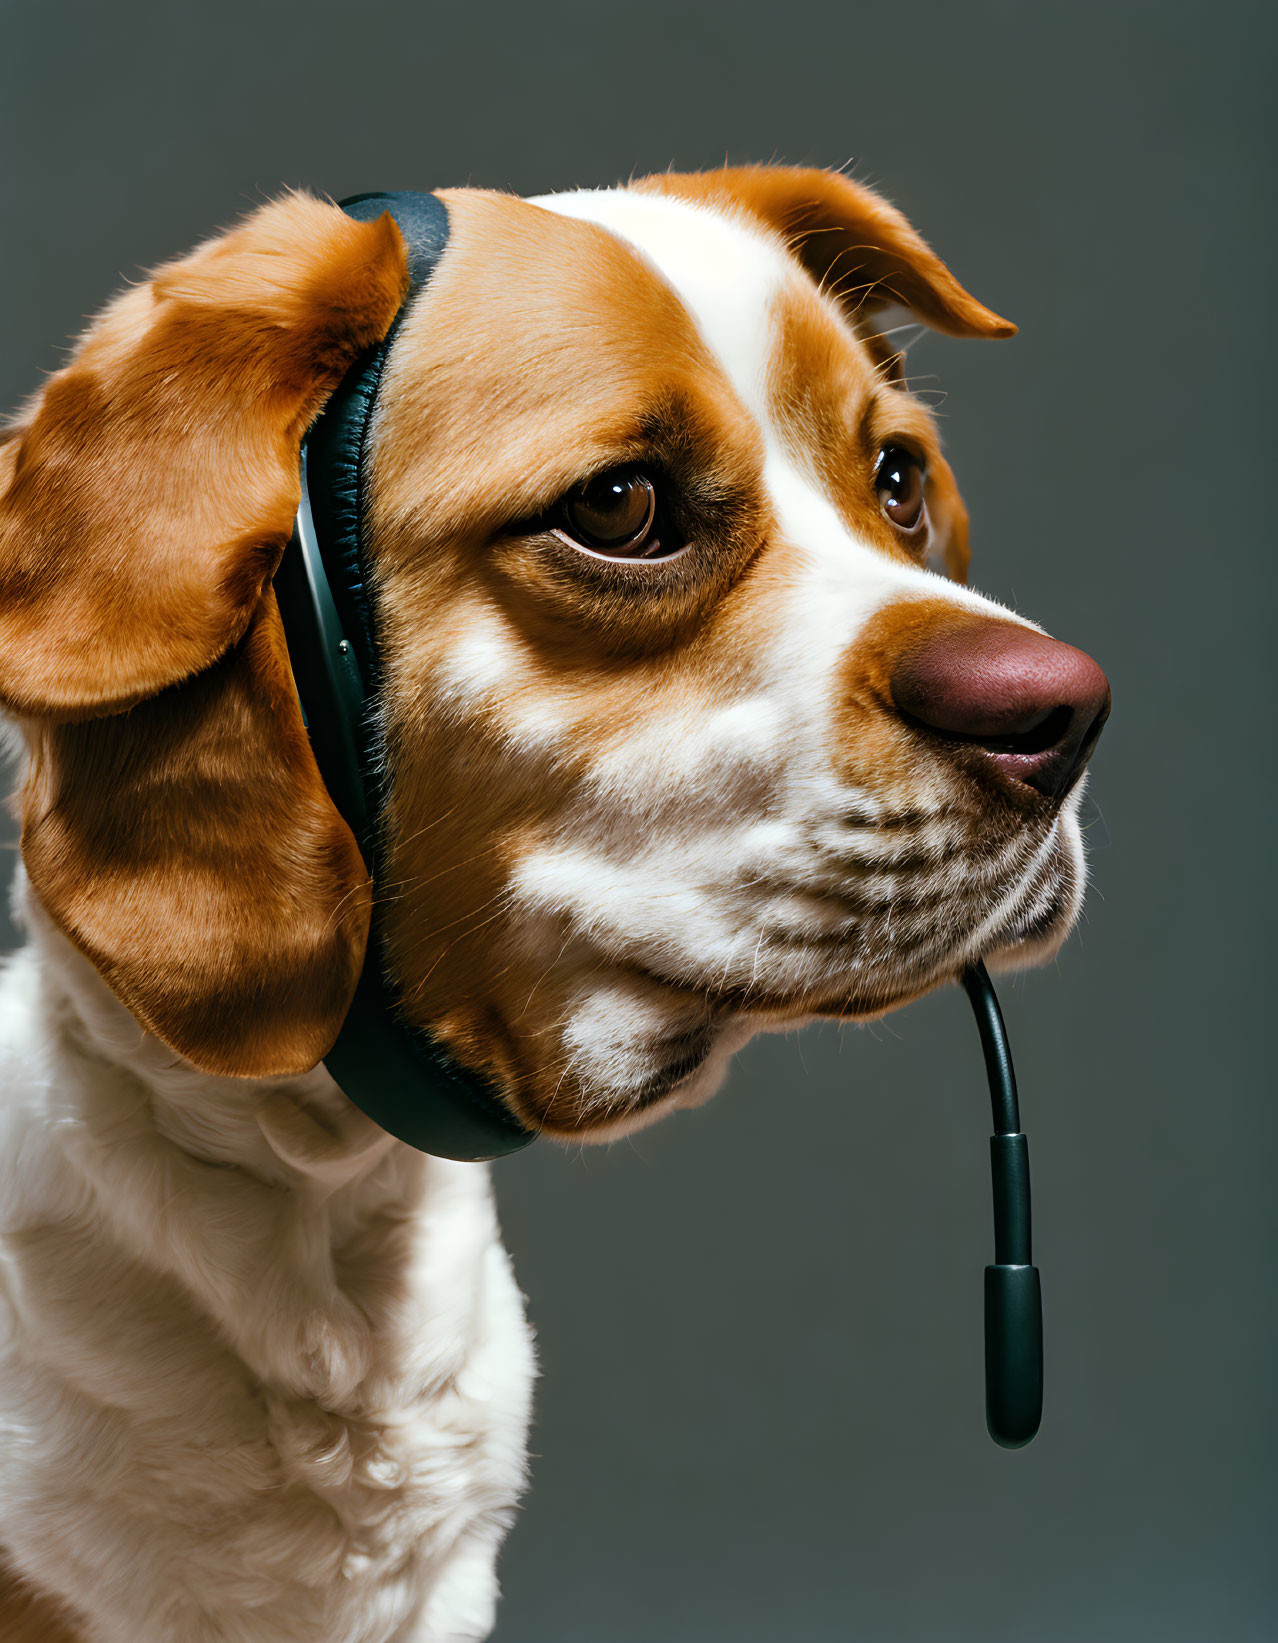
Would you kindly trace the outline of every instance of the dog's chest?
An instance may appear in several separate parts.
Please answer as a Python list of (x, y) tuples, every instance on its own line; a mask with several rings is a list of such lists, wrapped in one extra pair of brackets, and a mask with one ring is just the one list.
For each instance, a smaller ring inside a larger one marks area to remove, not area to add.
[[(272, 1180), (194, 1157), (157, 1123), (155, 1101), (139, 1101), (140, 1069), (85, 1056), (82, 1036), (31, 1030), (43, 999), (18, 960), (0, 992), (23, 991), (25, 1044), (10, 1045), (6, 1156), (27, 1161), (0, 1181), (5, 1264), (0, 1290), (0, 1428), (31, 1434), (23, 1444), (0, 1444), (0, 1543), (34, 1583), (75, 1603), (81, 1579), (104, 1615), (120, 1604), (110, 1636), (186, 1638), (172, 1602), (195, 1614), (243, 1612), (269, 1643), (324, 1637), (380, 1643), (431, 1603), (460, 1547), (474, 1572), (459, 1602), (492, 1604), (491, 1560), (470, 1555), (476, 1545), (494, 1550), (522, 1487), (533, 1356), (520, 1298), (499, 1237), (486, 1170), (395, 1153), (351, 1187)], [(197, 1091), (171, 1090), (173, 1110), (199, 1111)], [(39, 1501), (39, 1537), (27, 1533)]]

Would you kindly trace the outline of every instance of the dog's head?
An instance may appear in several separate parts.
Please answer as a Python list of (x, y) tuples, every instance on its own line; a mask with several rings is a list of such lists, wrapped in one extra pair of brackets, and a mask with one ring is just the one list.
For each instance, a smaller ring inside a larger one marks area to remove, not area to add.
[[(450, 242), (434, 277), (406, 314), (383, 373), (369, 459), (370, 539), (384, 676), (380, 706), (388, 766), (382, 925), (406, 1013), (491, 1077), (524, 1122), (556, 1132), (611, 1134), (711, 1092), (729, 1052), (757, 1028), (824, 1015), (865, 1019), (919, 995), (979, 955), (1009, 963), (1051, 954), (1071, 927), (1082, 889), (1077, 783), (1108, 703), (1105, 679), (1088, 659), (966, 588), (967, 518), (927, 410), (907, 392), (881, 314), (891, 304), (954, 336), (1003, 337), (1014, 329), (969, 296), (898, 213), (844, 176), (782, 167), (654, 178), (630, 188), (525, 201), (483, 192), (449, 192)], [(264, 1076), (310, 1067), (332, 1045), (365, 955), (372, 893), (355, 843), (327, 797), (310, 754), (270, 583), (297, 507), (299, 441), (352, 360), (386, 333), (407, 284), (402, 243), (390, 219), (357, 224), (326, 203), (292, 196), (118, 298), (0, 446), (0, 699), (28, 731), (23, 853), (37, 896), (143, 1023), (198, 1067)]]

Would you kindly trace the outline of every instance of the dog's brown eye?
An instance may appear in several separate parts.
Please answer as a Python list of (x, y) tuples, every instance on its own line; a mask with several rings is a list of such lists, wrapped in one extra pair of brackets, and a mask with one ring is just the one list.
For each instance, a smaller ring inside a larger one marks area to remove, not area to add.
[(881, 510), (888, 519), (903, 532), (911, 533), (918, 529), (923, 520), (925, 507), (924, 488), (925, 471), (923, 462), (911, 452), (899, 446), (887, 445), (881, 452), (875, 474), (875, 485)]
[(657, 494), (651, 478), (640, 469), (613, 469), (592, 479), (568, 495), (560, 505), (560, 531), (576, 545), (608, 557), (652, 559), (672, 550), (663, 545), (657, 525)]

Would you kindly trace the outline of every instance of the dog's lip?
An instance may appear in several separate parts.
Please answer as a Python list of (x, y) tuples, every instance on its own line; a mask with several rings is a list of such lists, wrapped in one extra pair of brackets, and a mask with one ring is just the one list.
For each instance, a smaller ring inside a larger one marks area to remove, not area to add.
[[(635, 965), (635, 971), (664, 989), (685, 993), (694, 992), (706, 1000), (718, 1020), (726, 1016), (753, 1016), (799, 1020), (819, 1016), (850, 1020), (872, 1019), (923, 995), (951, 974), (957, 974), (957, 968), (929, 971), (927, 979), (898, 991), (852, 1001), (845, 990), (816, 997), (801, 990), (785, 993), (765, 994), (753, 987), (727, 988), (702, 987), (679, 981), (648, 965)], [(706, 1040), (705, 1051), (695, 1064), (700, 1066), (712, 1048), (714, 1026), (709, 1023), (700, 1033)], [(674, 1039), (662, 1042), (672, 1045), (680, 1044), (683, 1040)]]
[(660, 1039), (651, 1046), (651, 1053), (661, 1062), (648, 1081), (630, 1096), (631, 1111), (644, 1110), (669, 1095), (682, 1083), (703, 1067), (713, 1050), (716, 1036), (713, 1024), (707, 1021), (688, 1031)]
[[(964, 970), (979, 959), (1003, 962), (1052, 938), (1060, 928), (1061, 910), (1053, 901), (1040, 924), (1017, 931), (1015, 907), (997, 929), (983, 931), (978, 940), (957, 941), (948, 952), (928, 956), (920, 970), (873, 991), (836, 985), (817, 991), (802, 988), (769, 994), (751, 985), (736, 987), (699, 986), (687, 980), (678, 980), (647, 963), (634, 964), (635, 972), (664, 989), (701, 997), (717, 1020), (729, 1015), (799, 1022), (818, 1017), (847, 1021), (871, 1021), (922, 998), (936, 988), (958, 979)], [(836, 953), (841, 939), (830, 934), (803, 944), (807, 951)], [(684, 1034), (667, 1042), (676, 1045), (684, 1043)], [(710, 1035), (711, 1025), (699, 1030)]]

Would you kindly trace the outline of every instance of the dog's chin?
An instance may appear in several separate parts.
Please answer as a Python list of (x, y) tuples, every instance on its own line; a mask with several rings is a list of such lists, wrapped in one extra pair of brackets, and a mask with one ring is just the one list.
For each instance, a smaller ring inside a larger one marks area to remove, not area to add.
[(718, 1028), (693, 1066), (691, 1056), (684, 1055), (664, 1065), (655, 1062), (649, 1082), (643, 1087), (596, 1092), (592, 1108), (579, 1119), (565, 1121), (552, 1115), (543, 1122), (542, 1134), (566, 1143), (603, 1144), (636, 1134), (675, 1110), (687, 1110), (704, 1104), (717, 1092), (726, 1077), (734, 1052), (752, 1037), (760, 1024), (735, 1019)]
[(578, 1012), (569, 1035), (569, 1068), (542, 1109), (538, 1123), (543, 1134), (565, 1141), (607, 1142), (647, 1127), (673, 1108), (697, 1105), (709, 1098), (723, 1082), (732, 1054), (752, 1033), (703, 1001), (639, 975), (629, 974), (603, 982)]

